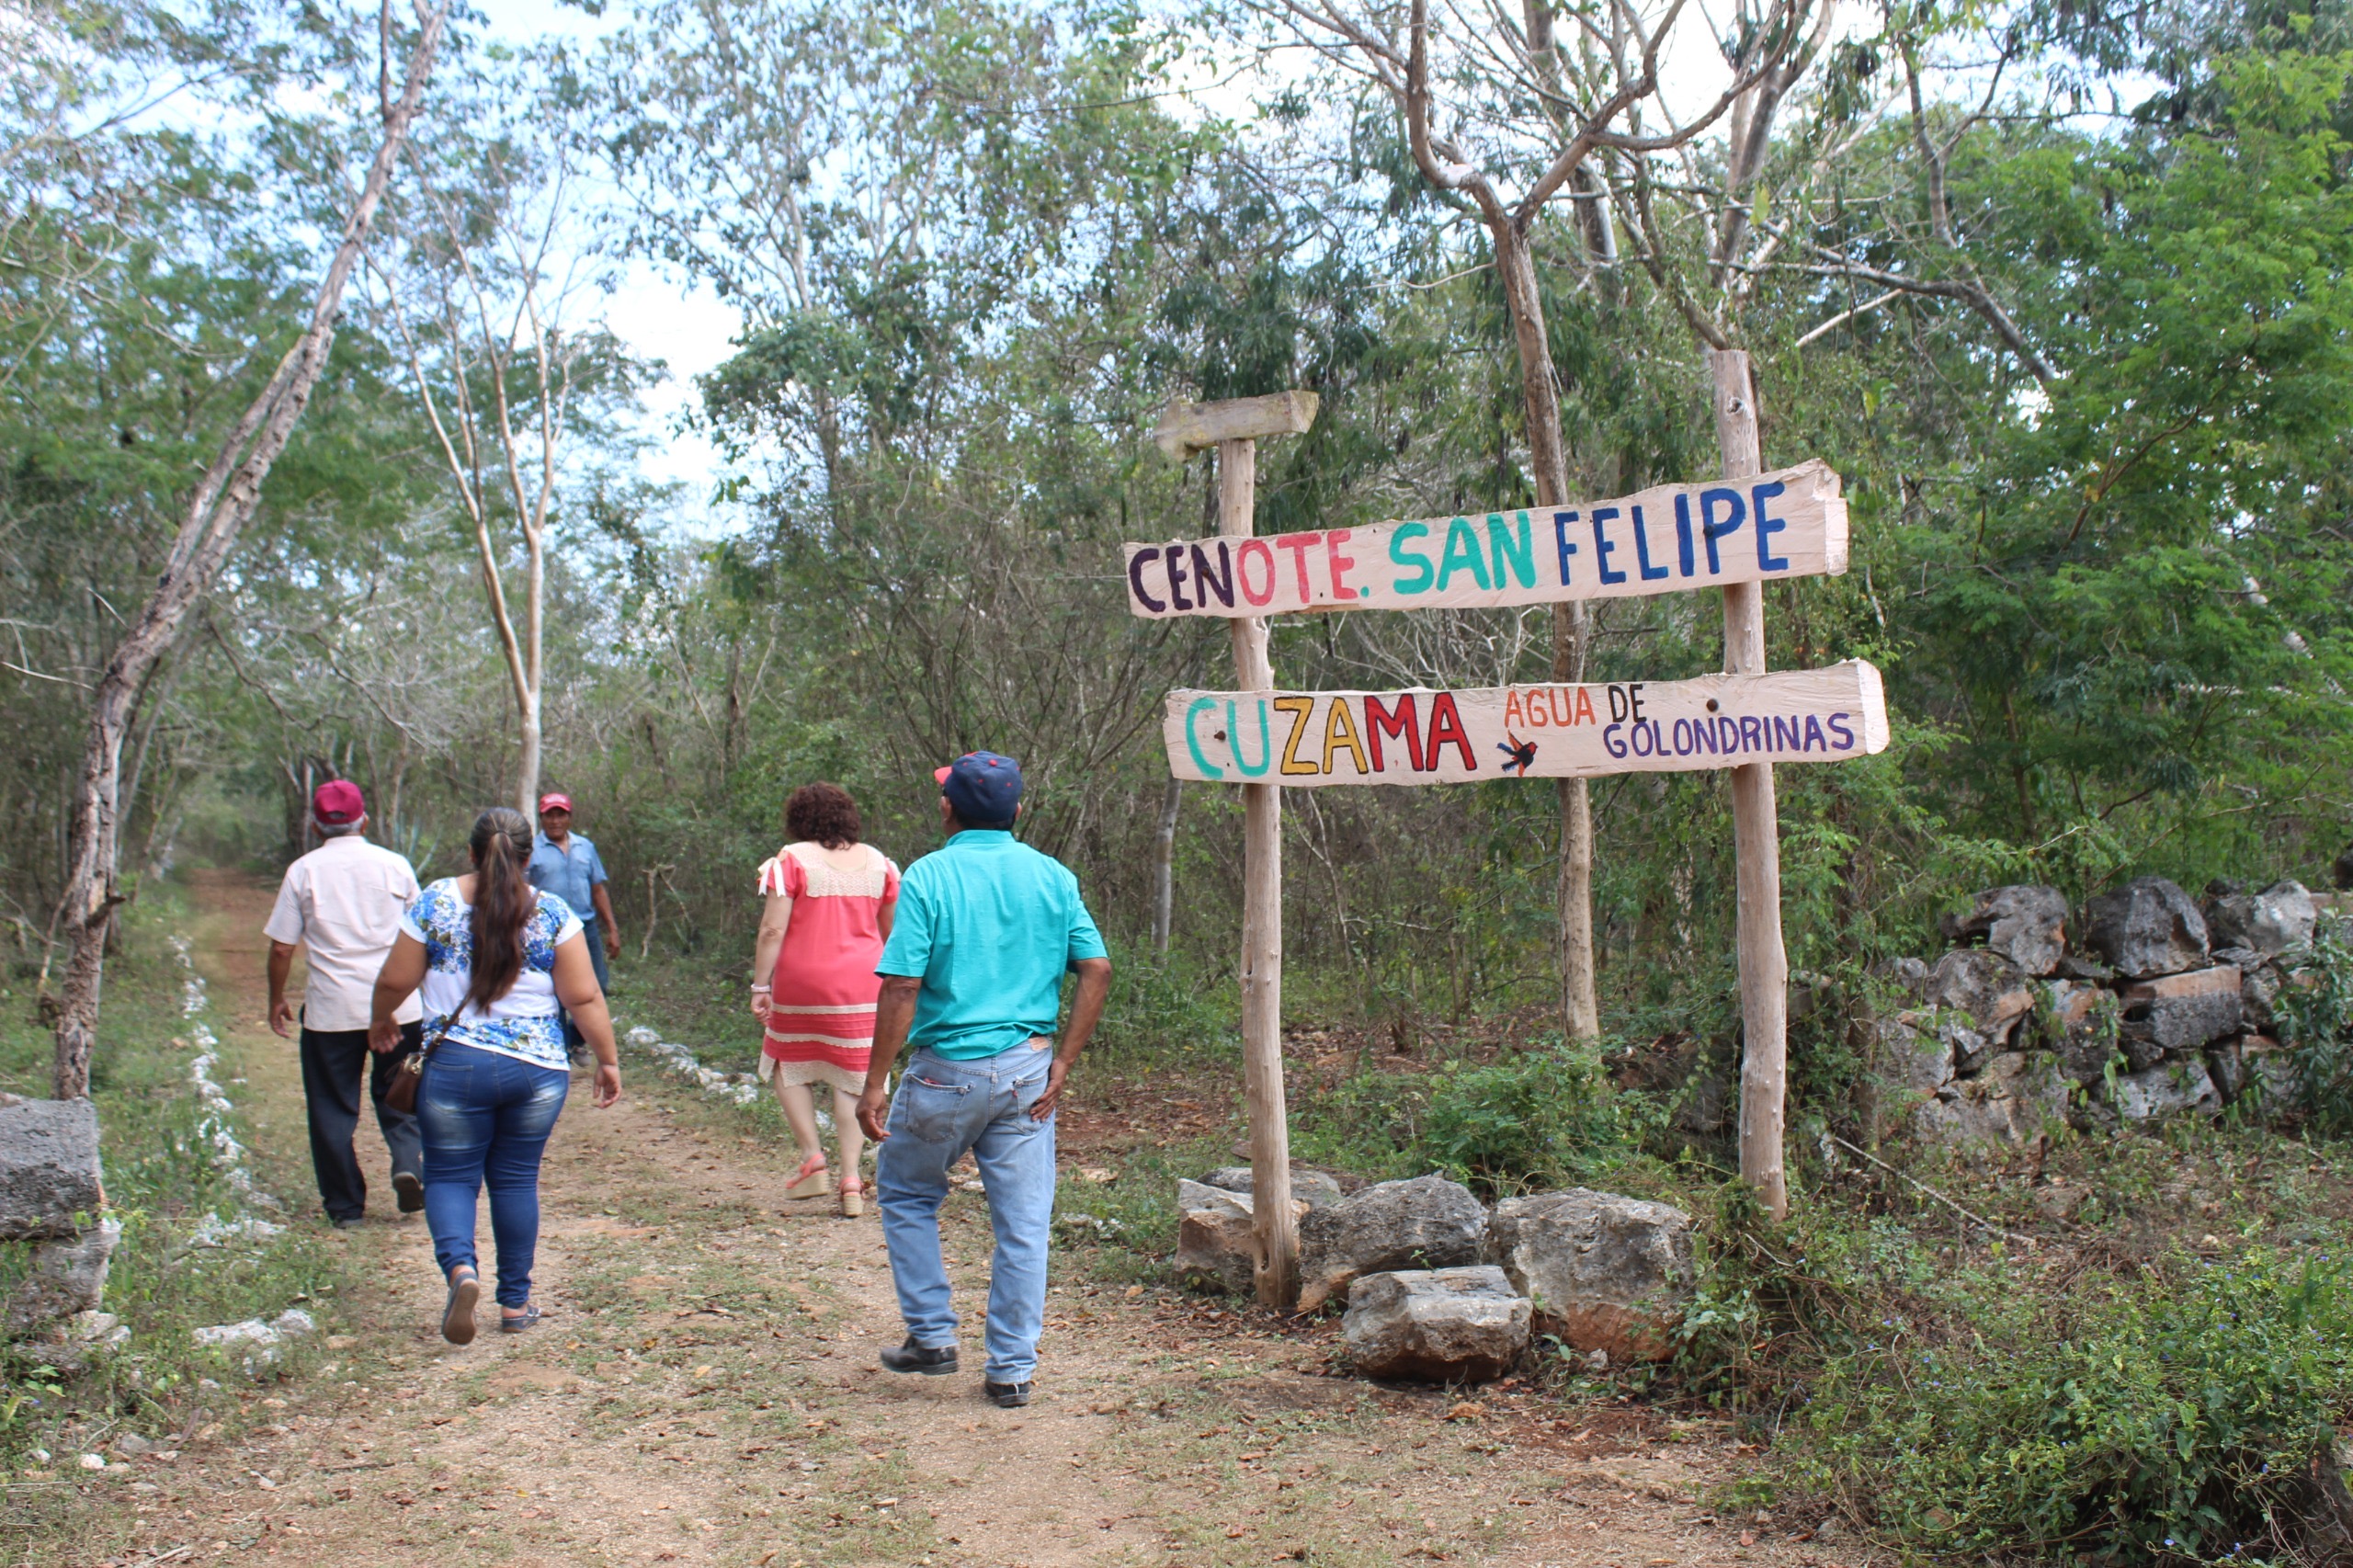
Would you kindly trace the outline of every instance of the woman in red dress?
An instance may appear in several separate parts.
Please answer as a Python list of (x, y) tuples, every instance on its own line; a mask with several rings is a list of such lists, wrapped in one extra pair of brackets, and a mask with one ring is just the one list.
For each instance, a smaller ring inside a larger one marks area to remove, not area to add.
[(855, 1112), (868, 1070), (880, 984), (876, 970), (894, 914), (901, 872), (885, 855), (859, 840), (861, 823), (854, 800), (837, 785), (818, 782), (795, 790), (785, 807), (786, 828), (794, 840), (761, 867), (758, 884), (765, 902), (756, 950), (751, 1006), (765, 1028), (760, 1073), (769, 1080), (799, 1145), (803, 1162), (786, 1193), (794, 1199), (816, 1197), (835, 1188), (817, 1126), (812, 1087), (831, 1085), (841, 1165), (838, 1190), (843, 1215), (861, 1215), (864, 1187), (858, 1174), (863, 1142)]

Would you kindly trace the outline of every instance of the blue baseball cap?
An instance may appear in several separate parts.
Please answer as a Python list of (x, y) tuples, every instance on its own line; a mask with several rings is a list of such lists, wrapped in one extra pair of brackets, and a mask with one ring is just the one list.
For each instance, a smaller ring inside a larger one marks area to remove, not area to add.
[(1001, 828), (1012, 824), (1024, 786), (1019, 766), (1013, 759), (993, 752), (980, 751), (964, 755), (950, 765), (936, 769), (934, 777), (961, 821), (972, 827)]

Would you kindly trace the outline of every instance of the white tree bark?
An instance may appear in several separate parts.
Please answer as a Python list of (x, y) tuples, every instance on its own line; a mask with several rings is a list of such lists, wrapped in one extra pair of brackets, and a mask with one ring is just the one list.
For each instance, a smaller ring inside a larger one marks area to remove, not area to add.
[[(191, 494), (165, 566), (155, 587), (113, 653), (96, 689), (70, 830), (68, 877), (60, 914), (72, 947), (54, 1036), (53, 1093), (61, 1099), (86, 1096), (102, 989), (107, 932), (123, 895), (118, 888), (123, 744), (157, 665), (176, 641), (190, 609), (210, 591), (233, 547), (258, 505), (261, 488), (301, 416), (329, 356), (339, 305), (421, 104), (448, 14), (447, 2), (429, 11), (417, 0), (418, 32), (398, 99), (381, 99), (381, 142), (319, 290), (307, 328), (279, 361), (267, 385), (237, 421)], [(384, 0), (380, 26), (390, 40), (390, 2)]]

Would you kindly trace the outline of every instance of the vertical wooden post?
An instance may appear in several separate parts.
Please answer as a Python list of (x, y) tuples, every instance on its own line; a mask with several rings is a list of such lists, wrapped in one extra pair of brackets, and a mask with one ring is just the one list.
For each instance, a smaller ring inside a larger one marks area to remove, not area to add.
[[(1243, 785), (1245, 815), (1241, 980), (1245, 1089), (1250, 1111), (1255, 1233), (1257, 1241), (1256, 1293), (1261, 1304), (1287, 1312), (1296, 1301), (1298, 1243), (1289, 1173), (1287, 1100), (1280, 1028), (1282, 870), (1279, 787), (1267, 782)], [(1244, 437), (1219, 442), (1220, 533), (1245, 537), (1255, 531), (1255, 439)], [(1234, 619), (1230, 624), (1238, 687), (1245, 692), (1273, 689), (1267, 618)]]
[[(1256, 1298), (1265, 1305), (1286, 1312), (1295, 1305), (1298, 1290), (1298, 1236), (1290, 1180), (1286, 1089), (1280, 1027), (1281, 955), (1281, 860), (1279, 790), (1275, 784), (1243, 784), (1245, 812), (1241, 979), (1246, 1099), (1250, 1115)], [(1246, 537), (1255, 532), (1256, 438), (1306, 431), (1318, 409), (1316, 393), (1295, 390), (1266, 396), (1198, 404), (1172, 403), (1154, 432), (1154, 440), (1175, 460), (1214, 446), (1218, 451), (1219, 530), (1222, 536)], [(1238, 687), (1248, 692), (1273, 690), (1267, 619), (1234, 619), (1230, 622)]]
[[(1788, 1199), (1784, 1162), (1787, 1026), (1787, 962), (1781, 926), (1776, 786), (1770, 764), (1742, 765), (1731, 770), (1737, 877), (1737, 948), (1744, 1037), (1739, 1120), (1740, 1172), (1777, 1220), (1787, 1217)], [(1761, 451), (1752, 370), (1746, 352), (1725, 349), (1708, 353), (1723, 476), (1730, 481), (1746, 480), (1761, 472)], [(1762, 584), (1728, 585), (1723, 591), (1726, 674), (1760, 675), (1766, 672)]]

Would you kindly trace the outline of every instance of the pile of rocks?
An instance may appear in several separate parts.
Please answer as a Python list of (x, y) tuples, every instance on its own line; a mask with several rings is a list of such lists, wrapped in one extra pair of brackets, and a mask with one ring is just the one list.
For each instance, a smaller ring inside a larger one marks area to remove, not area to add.
[(60, 1348), (50, 1356), (52, 1362), (79, 1361), (78, 1346), (95, 1333), (109, 1333), (116, 1325), (97, 1323), (111, 1255), (120, 1233), (119, 1222), (104, 1215), (97, 1109), (88, 1098), (60, 1101), (0, 1095), (0, 1247), (17, 1256), (7, 1260), (5, 1276), (17, 1281), (0, 1300), (0, 1338), (51, 1340)]
[(2274, 1033), (2274, 1003), (2315, 935), (2319, 904), (2302, 884), (2284, 881), (2256, 892), (2230, 883), (2210, 884), (2203, 907), (2170, 880), (2147, 876), (2090, 900), (2077, 942), (2070, 943), (2068, 903), (2051, 887), (2009, 885), (1982, 892), (1969, 914), (1945, 921), (1946, 936), (1960, 945), (1932, 965), (1907, 959), (1898, 972), (1920, 1005), (1864, 1024), (1880, 1122), (1904, 1118), (1917, 1134), (1946, 1141), (2025, 1142), (2056, 1123), (2086, 1125), (2192, 1112), (2212, 1114), (2243, 1096), (2284, 1099), (2293, 1085)]
[[(1347, 1195), (1325, 1174), (1294, 1169), (1301, 1247), (1301, 1312), (1345, 1302), (1344, 1334), (1356, 1367), (1369, 1376), (1473, 1382), (1503, 1375), (1538, 1337), (1554, 1337), (1598, 1367), (1613, 1361), (1656, 1360), (1669, 1356), (1693, 1285), (1692, 1220), (1672, 1206), (1582, 1188), (1507, 1199), (1490, 1210), (1465, 1187), (1436, 1176), (1375, 1184)], [(1178, 1185), (1183, 1214), (1177, 1267), (1238, 1290), (1249, 1288), (1256, 1264), (1245, 1171), (1225, 1171)]]

